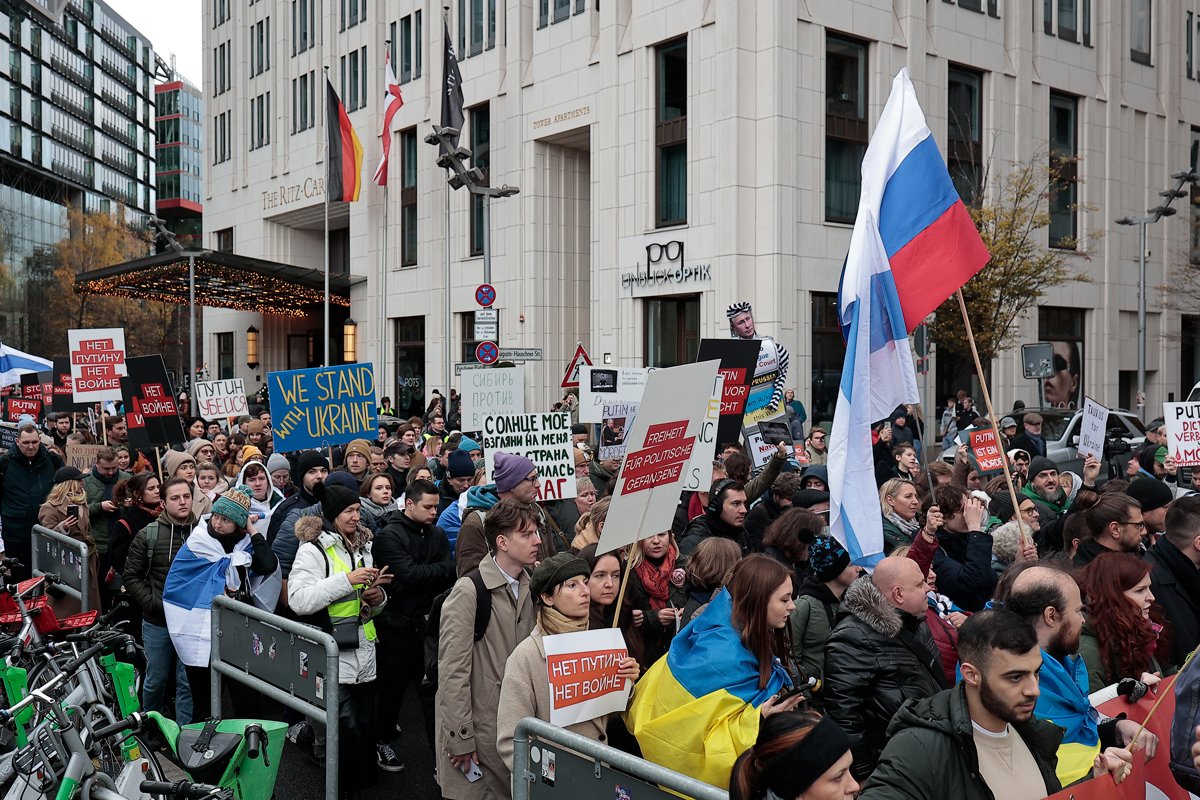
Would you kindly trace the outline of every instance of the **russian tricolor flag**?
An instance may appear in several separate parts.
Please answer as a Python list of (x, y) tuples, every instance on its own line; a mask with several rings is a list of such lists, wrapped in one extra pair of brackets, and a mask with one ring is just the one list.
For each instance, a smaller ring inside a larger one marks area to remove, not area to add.
[(870, 424), (889, 416), (898, 405), (920, 402), (908, 335), (921, 321), (982, 268), (990, 257), (954, 186), (924, 118), (906, 68), (894, 78), (891, 93), (863, 160), (860, 204), (839, 291), (839, 317), (847, 348), (832, 432), (828, 465), (831, 497), (830, 528), (858, 564), (873, 565), (883, 554), (882, 522), (875, 479)]

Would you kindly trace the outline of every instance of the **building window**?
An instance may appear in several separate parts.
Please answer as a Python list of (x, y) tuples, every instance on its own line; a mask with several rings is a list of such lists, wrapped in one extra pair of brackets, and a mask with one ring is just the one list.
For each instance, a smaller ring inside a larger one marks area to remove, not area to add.
[(1044, 32), (1049, 35), (1056, 35), (1065, 41), (1080, 42), (1086, 46), (1091, 46), (1091, 0), (1042, 0)]
[(983, 177), (982, 152), (982, 73), (951, 65), (948, 70), (948, 83), (947, 158), (949, 171), (959, 195), (968, 206), (978, 199)]
[(1193, 78), (1193, 36), (1194, 32), (1193, 27), (1193, 11), (1186, 12), (1185, 53), (1185, 66), (1186, 76), (1189, 80)]
[(1071, 409), (1082, 408), (1085, 393), (1084, 378), (1084, 339), (1086, 311), (1082, 309), (1062, 307), (1043, 306), (1038, 308), (1038, 335), (1040, 341), (1052, 343), (1055, 376), (1041, 381), (1041, 404), (1046, 407)]
[(402, 18), (399, 25), (400, 49), (399, 65), (400, 69), (400, 84), (408, 83), (412, 78), (412, 18), (410, 14)]
[(349, 55), (340, 58), (341, 74), (341, 97), (348, 113), (363, 107), (367, 104), (367, 78), (366, 69), (367, 49), (365, 45), (359, 50), (352, 51)]
[(223, 229), (214, 232), (214, 248), (217, 252), (230, 253), (234, 252), (234, 232), (232, 227)]
[(1058, 0), (1058, 16), (1057, 25), (1059, 38), (1073, 42), (1078, 41), (1077, 33), (1078, 27), (1078, 9), (1076, 5), (1076, 0)]
[(1051, 188), (1049, 204), (1050, 215), (1049, 236), (1050, 246), (1071, 249), (1075, 249), (1077, 236), (1078, 154), (1077, 124), (1078, 99), (1072, 96), (1050, 92), (1049, 166), (1054, 178)]
[(271, 43), (270, 16), (252, 25), (249, 32), (251, 73), (253, 77), (270, 69), (270, 47)]
[(401, 266), (416, 266), (418, 257), (418, 212), (417, 177), (418, 173), (417, 144), (417, 133), (415, 128), (400, 132), (401, 170)]
[(554, 11), (553, 20), (556, 23), (566, 19), (570, 14), (570, 0), (553, 0)]
[(856, 217), (861, 187), (861, 166), (868, 140), (867, 109), (867, 43), (829, 34), (827, 38), (826, 79), (826, 162), (825, 166), (826, 220), (833, 222), (852, 223)]
[(293, 55), (304, 52), (315, 45), (315, 0), (292, 0), (292, 23)]
[(398, 415), (402, 417), (425, 414), (425, 350), (426, 338), (425, 317), (400, 317), (394, 322), (395, 373), (397, 382), (394, 407)]
[(1130, 57), (1134, 62), (1146, 65), (1152, 65), (1151, 54), (1152, 26), (1152, 0), (1131, 0), (1130, 11), (1130, 44), (1131, 50)]
[(234, 378), (234, 334), (230, 332), (216, 333), (217, 347), (217, 379), (224, 380)]
[(212, 0), (214, 13), (214, 27), (220, 25), (229, 20), (231, 16), (230, 11), (230, 4), (231, 0)]
[(231, 118), (231, 112), (227, 111), (214, 117), (213, 145), (214, 164), (222, 163), (229, 160), (231, 156), (231, 132), (230, 128)]
[(664, 368), (692, 362), (698, 349), (700, 336), (700, 303), (698, 294), (647, 299), (644, 304), (645, 335), (644, 356), (646, 366)]
[(660, 227), (687, 223), (687, 113), (688, 77), (687, 40), (683, 39), (659, 46), (656, 53), (657, 68), (655, 144), (656, 150), (656, 225)]
[(340, 30), (345, 30), (350, 27), (353, 27), (366, 20), (366, 0), (341, 0), (340, 5)]
[(249, 150), (254, 150), (269, 144), (271, 140), (271, 108), (270, 91), (250, 100), (250, 127), (251, 133)]
[(422, 76), (423, 54), (423, 42), (422, 11), (417, 9), (414, 13), (413, 78), (418, 78)]
[[(484, 104), (470, 110), (470, 121), (472, 165), (483, 171), (484, 176), (483, 185), (490, 185), (490, 105)], [(470, 222), (471, 226), (470, 245), (470, 256), (482, 256), (485, 231), (485, 225), (482, 196), (472, 194)]]
[(549, 21), (549, 4), (550, 0), (539, 0), (539, 6), (538, 29), (548, 27)]
[(469, 30), (470, 34), (468, 55), (476, 55), (483, 51), (484, 23), (484, 5), (483, 0), (469, 0), (470, 14)]
[[(837, 294), (811, 292), (812, 329), (812, 366), (811, 381), (812, 391), (811, 404), (806, 404), (809, 410), (810, 421), (813, 425), (827, 423), (833, 419), (838, 396), (842, 369), (846, 351), (839, 324), (837, 309)], [(825, 428), (827, 435), (831, 429), (827, 424)]]
[(232, 63), (231, 59), (232, 51), (231, 41), (227, 41), (214, 48), (213, 72), (214, 94), (219, 95), (224, 93), (231, 88), (232, 80)]
[(310, 129), (315, 125), (315, 71), (311, 71), (300, 76), (292, 81), (292, 132), (297, 133)]
[[(1190, 256), (1189, 260), (1192, 265), (1200, 266), (1200, 187), (1193, 183), (1190, 187)], [(1193, 172), (1200, 170), (1200, 128), (1192, 126), (1190, 133), (1190, 167)]]

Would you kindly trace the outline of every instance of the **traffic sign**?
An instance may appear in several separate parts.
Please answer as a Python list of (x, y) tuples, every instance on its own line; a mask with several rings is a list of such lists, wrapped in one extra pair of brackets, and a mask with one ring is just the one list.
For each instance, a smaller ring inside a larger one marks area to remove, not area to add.
[(561, 385), (562, 388), (570, 388), (579, 386), (579, 375), (580, 367), (584, 365), (592, 366), (592, 361), (581, 343), (578, 343), (573, 357), (564, 375)]
[(500, 360), (513, 361), (539, 361), (543, 360), (543, 350), (540, 348), (500, 348)]
[(496, 343), (491, 341), (484, 341), (477, 345), (475, 353), (477, 359), (481, 364), (488, 365), (494, 364), (499, 358), (499, 352)]
[(454, 373), (456, 376), (460, 376), (467, 371), (479, 369), (487, 369), (489, 365), (482, 364), (475, 362), (458, 362), (454, 364)]
[(485, 307), (491, 306), (496, 300), (496, 289), (490, 284), (484, 283), (477, 287), (475, 291), (475, 299), (478, 305)]
[(498, 341), (498, 310), (493, 307), (484, 307), (476, 310), (474, 317), (474, 339), (485, 341)]

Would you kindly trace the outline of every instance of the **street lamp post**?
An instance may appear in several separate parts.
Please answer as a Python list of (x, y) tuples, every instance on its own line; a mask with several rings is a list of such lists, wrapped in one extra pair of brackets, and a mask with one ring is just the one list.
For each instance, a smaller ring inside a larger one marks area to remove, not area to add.
[(1175, 215), (1178, 211), (1170, 205), (1178, 198), (1186, 197), (1189, 193), (1182, 188), (1185, 184), (1196, 182), (1200, 177), (1192, 170), (1175, 173), (1171, 177), (1176, 183), (1174, 189), (1167, 189), (1159, 193), (1164, 200), (1158, 206), (1148, 209), (1147, 215), (1136, 218), (1125, 216), (1115, 220), (1116, 224), (1124, 226), (1139, 225), (1139, 236), (1138, 321), (1138, 344), (1137, 395), (1134, 406), (1140, 408), (1139, 416), (1145, 421), (1147, 403), (1146, 390), (1146, 350), (1147, 346), (1146, 329), (1146, 281), (1147, 225), (1156, 223), (1162, 218)]

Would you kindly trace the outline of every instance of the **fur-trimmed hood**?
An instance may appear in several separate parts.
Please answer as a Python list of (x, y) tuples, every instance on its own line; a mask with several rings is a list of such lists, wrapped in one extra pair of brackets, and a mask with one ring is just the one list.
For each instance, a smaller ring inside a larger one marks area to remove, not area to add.
[(874, 584), (869, 574), (863, 574), (848, 587), (842, 598), (840, 608), (841, 612), (852, 615), (877, 632), (889, 638), (895, 638), (902, 631), (903, 619), (900, 611), (890, 604)]
[[(323, 534), (328, 534), (331, 538), (339, 535), (334, 531), (327, 527), (324, 519), (320, 514), (319, 505), (312, 507), (318, 510), (313, 514), (302, 514), (296, 522), (294, 529), (296, 539), (300, 542), (319, 542)], [(360, 549), (371, 542), (373, 535), (369, 529), (360, 522), (356, 537), (356, 549)]]

